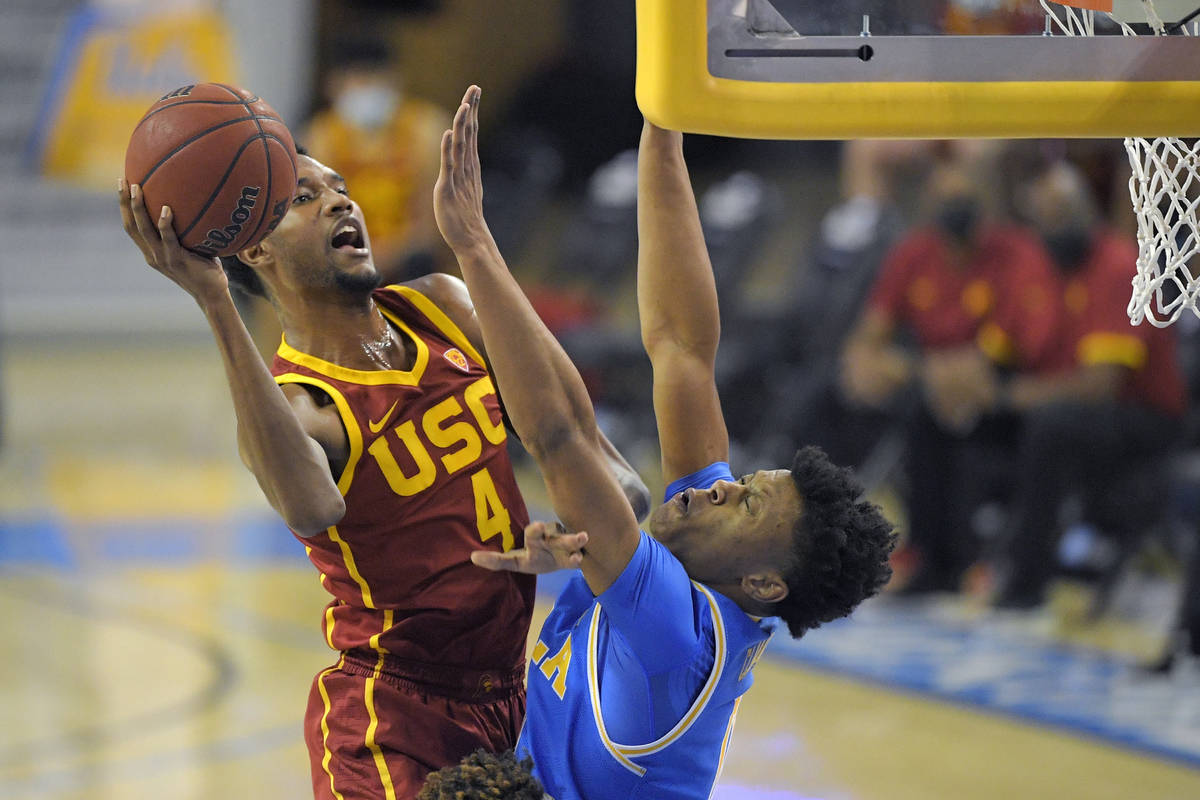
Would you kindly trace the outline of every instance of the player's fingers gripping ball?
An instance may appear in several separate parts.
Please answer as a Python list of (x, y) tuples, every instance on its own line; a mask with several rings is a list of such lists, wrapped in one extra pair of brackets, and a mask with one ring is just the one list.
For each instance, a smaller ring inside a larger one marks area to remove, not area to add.
[(125, 172), (127, 183), (140, 185), (150, 219), (158, 220), (164, 204), (172, 209), (176, 234), (184, 247), (206, 257), (231, 255), (262, 240), (286, 214), (294, 194), (297, 180), (297, 154), (290, 131), (272, 107), (250, 91), (222, 84), (204, 83), (177, 88), (152, 105), (134, 130), (126, 151)]

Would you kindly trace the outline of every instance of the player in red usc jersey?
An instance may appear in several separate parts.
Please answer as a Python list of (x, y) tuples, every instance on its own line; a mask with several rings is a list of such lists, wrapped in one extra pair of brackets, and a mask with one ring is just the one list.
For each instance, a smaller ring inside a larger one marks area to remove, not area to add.
[[(301, 156), (297, 190), (288, 213), (268, 238), (222, 263), (186, 252), (177, 243), (169, 210), (156, 222), (148, 217), (138, 186), (119, 185), (124, 226), (150, 265), (192, 294), (209, 321), (226, 369), (237, 417), (239, 450), (272, 505), (301, 541), (333, 598), (324, 615), (324, 639), (341, 657), (314, 679), (305, 724), (316, 798), (413, 798), (428, 772), (454, 763), (475, 749), (503, 750), (514, 746), (524, 715), (523, 661), (534, 587), (529, 576), (481, 571), (469, 561), (472, 550), (521, 548), (527, 516), (509, 464), (497, 393), (488, 372), (470, 298), (461, 280), (436, 273), (403, 286), (379, 288), (365, 224), (340, 175), (311, 157)], [(285, 336), (270, 370), (263, 362), (231, 301), (230, 281), (271, 299)], [(649, 506), (645, 486), (607, 443), (613, 469), (636, 506)], [(562, 563), (571, 563), (572, 537), (560, 537)]]

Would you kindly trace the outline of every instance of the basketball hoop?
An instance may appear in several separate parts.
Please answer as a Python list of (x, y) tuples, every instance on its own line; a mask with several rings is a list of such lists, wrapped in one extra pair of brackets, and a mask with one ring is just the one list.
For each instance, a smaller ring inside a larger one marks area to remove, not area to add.
[[(1127, 311), (1132, 324), (1137, 325), (1144, 319), (1160, 328), (1174, 323), (1187, 308), (1200, 317), (1200, 263), (1196, 257), (1200, 250), (1200, 141), (1188, 141), (1173, 137), (1124, 139), (1132, 170), (1129, 188), (1138, 223), (1138, 255), (1132, 295)], [(1039, 0), (1047, 15), (1046, 33), (1050, 35), (1096, 36), (1096, 14), (1100, 13), (1114, 22), (1125, 36), (1139, 35), (1133, 26), (1143, 21), (1153, 35), (1198, 35), (1196, 0), (1155, 0)]]

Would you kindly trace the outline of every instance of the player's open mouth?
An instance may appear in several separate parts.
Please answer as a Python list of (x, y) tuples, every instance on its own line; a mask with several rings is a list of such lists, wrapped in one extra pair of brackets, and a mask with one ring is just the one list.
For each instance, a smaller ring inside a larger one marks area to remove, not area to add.
[(365, 251), (365, 242), (363, 232), (355, 219), (347, 219), (336, 227), (330, 241), (331, 246), (336, 250), (347, 252)]
[(686, 514), (688, 510), (690, 501), (689, 494), (685, 491), (679, 493), (675, 496), (675, 500), (679, 507), (682, 514)]

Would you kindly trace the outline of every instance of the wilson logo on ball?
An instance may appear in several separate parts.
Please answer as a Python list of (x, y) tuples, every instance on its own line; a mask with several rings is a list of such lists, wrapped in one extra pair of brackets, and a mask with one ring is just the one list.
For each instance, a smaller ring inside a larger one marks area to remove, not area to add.
[(170, 99), (189, 96), (195, 87), (195, 84), (183, 86), (163, 96), (156, 102), (161, 102)]
[(196, 252), (212, 257), (220, 250), (230, 246), (242, 231), (244, 225), (250, 218), (260, 192), (260, 187), (244, 186), (236, 206), (230, 217), (230, 224), (221, 229), (212, 229), (208, 231), (205, 239), (193, 248)]
[(140, 185), (147, 213), (155, 220), (165, 205), (171, 207), (173, 227), (182, 246), (206, 256), (231, 256), (260, 242), (286, 214), (297, 185), (297, 157), (290, 131), (270, 105), (248, 90), (219, 83), (198, 83), (175, 88), (150, 107), (131, 134), (125, 161), (126, 181)]

